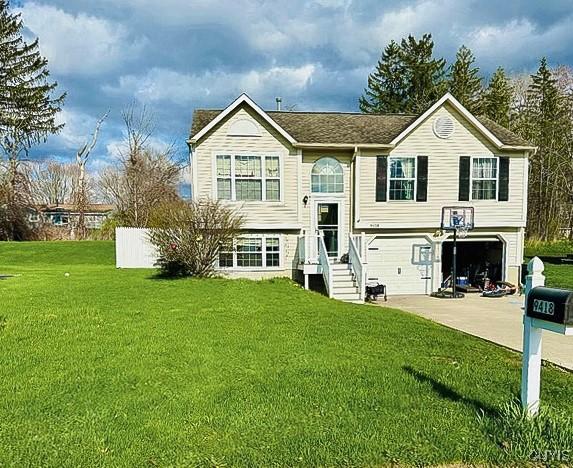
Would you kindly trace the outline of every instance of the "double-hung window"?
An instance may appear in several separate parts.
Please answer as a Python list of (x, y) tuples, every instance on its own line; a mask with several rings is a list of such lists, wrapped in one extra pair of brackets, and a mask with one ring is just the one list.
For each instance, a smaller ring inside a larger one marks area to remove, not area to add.
[(471, 187), (472, 197), (473, 200), (497, 200), (498, 169), (498, 159), (495, 157), (476, 157), (472, 159), (472, 168), (471, 177), (472, 183)]
[(280, 164), (279, 157), (275, 156), (265, 156), (265, 174), (266, 196), (266, 201), (280, 201)]
[(416, 168), (416, 157), (391, 157), (389, 160), (389, 200), (401, 200), (411, 201), (415, 200)]
[(217, 155), (216, 160), (217, 192), (217, 198), (223, 200), (250, 201), (279, 201), (281, 196), (280, 181), (280, 161), (278, 156), (247, 155)]
[(263, 236), (254, 236), (236, 238), (233, 243), (226, 245), (222, 245), (219, 250), (218, 263), (219, 268), (244, 268), (249, 269), (272, 268), (276, 268), (280, 267), (280, 239), (278, 236), (267, 235)]
[(231, 155), (218, 155), (216, 161), (217, 183), (217, 193), (218, 199), (225, 200), (232, 200), (232, 184), (231, 161)]

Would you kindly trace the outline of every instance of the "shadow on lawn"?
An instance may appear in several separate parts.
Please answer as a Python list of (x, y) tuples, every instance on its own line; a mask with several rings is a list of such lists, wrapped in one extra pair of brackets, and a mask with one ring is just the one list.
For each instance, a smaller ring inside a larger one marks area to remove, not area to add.
[(499, 415), (499, 411), (495, 408), (478, 400), (464, 396), (459, 393), (450, 387), (438, 381), (434, 378), (409, 366), (403, 366), (402, 369), (416, 380), (422, 383), (430, 384), (433, 391), (443, 398), (457, 403), (461, 403), (474, 409), (477, 414), (483, 414), (490, 417), (495, 417)]

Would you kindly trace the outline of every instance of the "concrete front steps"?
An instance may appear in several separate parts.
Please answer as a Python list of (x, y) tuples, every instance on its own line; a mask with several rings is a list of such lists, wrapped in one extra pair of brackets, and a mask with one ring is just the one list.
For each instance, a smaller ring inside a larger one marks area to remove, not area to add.
[(332, 271), (332, 294), (333, 298), (346, 302), (359, 303), (363, 303), (364, 301), (360, 299), (360, 293), (355, 280), (354, 275), (349, 265), (335, 263), (331, 265)]

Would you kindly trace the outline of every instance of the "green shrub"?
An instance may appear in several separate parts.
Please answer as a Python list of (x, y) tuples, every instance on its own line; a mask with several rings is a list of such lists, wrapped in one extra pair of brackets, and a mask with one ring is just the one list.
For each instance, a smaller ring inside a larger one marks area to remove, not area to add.
[(232, 246), (233, 240), (240, 231), (242, 223), (242, 217), (232, 209), (217, 200), (204, 199), (187, 202), (179, 201), (160, 204), (152, 214), (149, 235), (149, 239), (156, 248), (159, 254), (159, 258), (156, 264), (160, 269), (163, 276), (175, 277), (182, 276), (209, 277), (216, 275), (215, 267), (221, 246)]
[(120, 226), (119, 221), (115, 214), (113, 214), (107, 218), (99, 229), (92, 230), (90, 234), (90, 240), (115, 240), (115, 229)]
[(566, 240), (544, 241), (534, 239), (530, 239), (525, 242), (525, 257), (542, 256), (556, 256), (560, 257), (573, 252), (573, 241)]

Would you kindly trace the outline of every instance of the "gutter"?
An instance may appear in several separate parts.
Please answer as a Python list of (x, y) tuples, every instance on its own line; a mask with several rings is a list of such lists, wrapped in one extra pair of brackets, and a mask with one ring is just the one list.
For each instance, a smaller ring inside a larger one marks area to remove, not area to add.
[[(302, 143), (296, 142), (291, 145), (296, 148), (307, 149), (321, 149), (325, 148), (334, 149), (345, 149), (354, 150), (355, 154), (360, 149), (390, 149), (395, 148), (396, 144), (364, 144), (342, 143)], [(501, 150), (530, 151), (535, 155), (539, 147), (533, 146), (516, 146), (503, 144), (498, 147)], [(193, 138), (186, 140), (187, 145), (197, 144), (197, 140)]]
[(537, 151), (539, 147), (533, 146), (519, 146), (505, 145), (501, 145), (499, 148), (503, 150), (510, 150), (527, 151), (531, 151), (534, 155)]
[(343, 149), (350, 149), (355, 151), (356, 153), (358, 149), (387, 149), (395, 147), (391, 144), (357, 144), (335, 143), (294, 143), (293, 146), (299, 148), (320, 148)]

